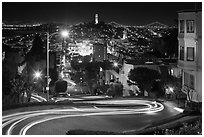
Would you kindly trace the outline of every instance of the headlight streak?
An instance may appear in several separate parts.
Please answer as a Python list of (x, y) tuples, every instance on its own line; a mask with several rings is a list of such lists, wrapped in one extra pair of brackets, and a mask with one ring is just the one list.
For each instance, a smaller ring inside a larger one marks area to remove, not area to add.
[[(46, 99), (41, 96), (32, 94), (33, 97), (40, 99), (44, 101), (47, 101), (47, 99)], [(40, 102), (42, 102), (41, 100)]]
[[(99, 104), (98, 106), (93, 106), (93, 108), (80, 108), (72, 107), (67, 109), (61, 108), (63, 109), (51, 109), (35, 111), (26, 112), (22, 112), (5, 116), (2, 117), (4, 123), (2, 128), (5, 128), (5, 126), (11, 124), (6, 133), (8, 135), (12, 134), (12, 132), (18, 124), (25, 120), (36, 116), (43, 115), (49, 115), (42, 119), (41, 119), (28, 123), (22, 128), (21, 129), (19, 133), (21, 135), (26, 135), (26, 133), (29, 129), (38, 124), (49, 121), (63, 118), (78, 117), (88, 116), (107, 115), (112, 115), (133, 114), (149, 114), (158, 112), (163, 110), (165, 108), (164, 107), (161, 103), (148, 101), (138, 100), (121, 100), (117, 101), (108, 101), (104, 103), (105, 102), (95, 101), (90, 101), (91, 103), (95, 102), (93, 103)], [(110, 108), (104, 107), (100, 107), (100, 103), (101, 104), (104, 104), (103, 103), (108, 105), (113, 104), (118, 104), (116, 105), (123, 104), (140, 105), (144, 108), (126, 108), (108, 107)], [(53, 115), (59, 115), (57, 116), (51, 116)], [(75, 112), (76, 113), (71, 113), (71, 112)]]
[[(28, 116), (24, 116), (24, 119), (23, 117), (19, 118), (18, 119), (21, 119), (17, 121), (11, 125), (7, 131), (6, 135), (7, 133), (7, 135), (11, 135), (12, 131), (18, 123), (19, 123), (24, 120), (32, 117), (42, 115), (47, 113), (36, 113), (38, 114), (33, 114)], [(17, 119), (16, 119), (16, 120), (17, 120)]]
[[(19, 119), (21, 119), (27, 116), (33, 115), (48, 114), (52, 114), (58, 112), (71, 112), (71, 111), (75, 112), (77, 110), (74, 110), (71, 108), (67, 109), (55, 109), (41, 110), (37, 111), (21, 112), (17, 113), (4, 116), (2, 116), (2, 121), (3, 123), (2, 128), (3, 128), (9, 124)], [(41, 113), (42, 112), (44, 113)]]
[(88, 114), (73, 115), (63, 116), (59, 116), (45, 119), (36, 121), (30, 124), (23, 127), (19, 134), (20, 135), (26, 135), (26, 132), (32, 127), (43, 122), (46, 122), (52, 120), (63, 118), (74, 117), (85, 116), (89, 116), (104, 115), (114, 115), (118, 114), (116, 115), (123, 114), (136, 114), (140, 113), (138, 114), (145, 113), (154, 113), (160, 111), (161, 111), (165, 108), (164, 107), (161, 103), (157, 103), (161, 106), (161, 108), (157, 108), (152, 110), (147, 111), (143, 111), (139, 112), (134, 110), (124, 111), (120, 111), (116, 113), (115, 111), (107, 112), (103, 113), (105, 112), (92, 113)]
[(32, 96), (31, 98), (37, 101), (38, 102), (43, 102), (37, 98), (36, 98)]

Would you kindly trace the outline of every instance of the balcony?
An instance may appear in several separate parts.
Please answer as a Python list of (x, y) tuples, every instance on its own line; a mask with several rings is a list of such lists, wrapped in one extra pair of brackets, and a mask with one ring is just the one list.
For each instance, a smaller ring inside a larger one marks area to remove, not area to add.
[(182, 69), (189, 70), (195, 70), (195, 72), (198, 68), (198, 67), (195, 61), (188, 61), (178, 60), (178, 67)]

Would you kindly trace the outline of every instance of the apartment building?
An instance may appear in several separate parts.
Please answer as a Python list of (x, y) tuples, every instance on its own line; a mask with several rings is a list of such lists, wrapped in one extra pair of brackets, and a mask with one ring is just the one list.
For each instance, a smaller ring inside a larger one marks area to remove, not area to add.
[(178, 31), (179, 50), (178, 66), (182, 71), (182, 91), (187, 94), (187, 100), (195, 102), (202, 102), (202, 11), (200, 10), (196, 10), (192, 11), (179, 11), (178, 14), (178, 26), (179, 24)]

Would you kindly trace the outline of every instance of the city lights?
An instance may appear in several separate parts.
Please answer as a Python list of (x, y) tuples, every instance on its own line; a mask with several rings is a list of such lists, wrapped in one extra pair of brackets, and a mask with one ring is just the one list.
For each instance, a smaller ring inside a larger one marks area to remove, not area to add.
[[(202, 63), (202, 2), (172, 2), (171, 4), (163, 2), (155, 3), (130, 2), (120, 3), (99, 3), (95, 2), (87, 3), (71, 3), (67, 2), (59, 3), (46, 2), (36, 3), (25, 2), (21, 3), (3, 2), (2, 7), (3, 15), (2, 27), (2, 135), (47, 135), (100, 134), (133, 135), (143, 134), (147, 135), (202, 134)], [(98, 8), (101, 12), (97, 13)]]

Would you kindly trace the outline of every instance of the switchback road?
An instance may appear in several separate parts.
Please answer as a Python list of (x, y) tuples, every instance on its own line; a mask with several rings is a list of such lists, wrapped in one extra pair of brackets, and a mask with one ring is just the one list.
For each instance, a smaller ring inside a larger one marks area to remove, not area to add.
[(101, 131), (108, 131), (121, 132), (144, 128), (145, 127), (155, 121), (175, 115), (181, 113), (173, 106), (168, 104), (151, 101), (147, 100), (133, 99), (112, 99), (110, 100), (82, 101), (79, 103), (91, 103), (91, 105), (83, 106), (70, 106), (66, 105), (60, 106), (53, 105), (52, 107), (39, 110), (40, 106), (36, 107), (35, 111), (28, 108), (22, 109), (21, 107), (21, 113), (17, 110), (11, 112), (3, 113), (2, 120), (2, 134), (7, 135), (45, 135), (64, 135), (68, 130), (75, 129), (79, 129)]

